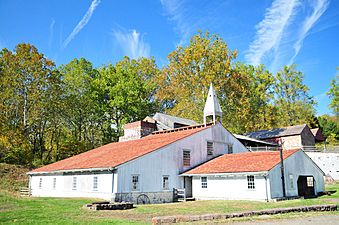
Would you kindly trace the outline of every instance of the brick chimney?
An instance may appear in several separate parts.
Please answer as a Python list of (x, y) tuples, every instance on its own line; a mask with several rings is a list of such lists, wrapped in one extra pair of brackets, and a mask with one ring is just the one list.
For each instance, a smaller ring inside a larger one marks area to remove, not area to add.
[(119, 138), (119, 142), (123, 142), (126, 141), (139, 139), (148, 135), (157, 130), (157, 127), (155, 122), (143, 121), (137, 121), (135, 122), (129, 123), (124, 125), (124, 136), (120, 137)]

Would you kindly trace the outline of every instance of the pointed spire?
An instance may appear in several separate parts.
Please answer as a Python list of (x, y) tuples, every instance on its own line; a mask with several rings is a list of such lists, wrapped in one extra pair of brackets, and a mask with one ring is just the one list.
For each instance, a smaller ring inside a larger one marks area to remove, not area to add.
[(221, 122), (222, 115), (222, 111), (216, 95), (213, 87), (212, 82), (209, 89), (209, 90), (207, 99), (205, 104), (204, 111), (204, 123), (206, 126), (206, 118), (209, 116), (213, 116), (213, 122), (215, 125), (216, 121), (216, 116), (219, 116)]

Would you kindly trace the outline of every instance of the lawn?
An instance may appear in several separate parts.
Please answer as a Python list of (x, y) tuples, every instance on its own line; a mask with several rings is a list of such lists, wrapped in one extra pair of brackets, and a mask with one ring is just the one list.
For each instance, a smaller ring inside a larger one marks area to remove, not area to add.
[(237, 212), (244, 211), (295, 206), (334, 203), (339, 204), (339, 183), (336, 184), (327, 186), (327, 190), (338, 190), (333, 196), (324, 196), (313, 199), (304, 199), (276, 202), (234, 201), (224, 201), (220, 200), (208, 201), (200, 201), (180, 203), (145, 205), (138, 205), (134, 209), (122, 211), (91, 211), (81, 208), (85, 204), (95, 200), (74, 198), (70, 199), (64, 198), (26, 198), (18, 197), (6, 191), (0, 191), (0, 223), (3, 224), (15, 222), (20, 224), (114, 224), (149, 224), (153, 216), (173, 215), (219, 213)]

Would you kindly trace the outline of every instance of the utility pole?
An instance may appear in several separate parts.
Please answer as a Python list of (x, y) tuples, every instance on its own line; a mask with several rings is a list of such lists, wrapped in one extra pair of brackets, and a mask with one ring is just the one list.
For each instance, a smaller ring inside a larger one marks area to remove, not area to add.
[(283, 193), (283, 197), (286, 197), (285, 181), (284, 169), (283, 156), (283, 151), (282, 147), (279, 148), (280, 150), (279, 149), (280, 153), (280, 157), (281, 171), (282, 187)]

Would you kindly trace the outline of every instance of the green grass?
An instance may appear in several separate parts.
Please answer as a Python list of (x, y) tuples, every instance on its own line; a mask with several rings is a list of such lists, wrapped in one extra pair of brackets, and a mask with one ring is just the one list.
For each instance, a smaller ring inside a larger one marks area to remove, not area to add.
[[(220, 200), (206, 201), (200, 201), (180, 203), (145, 205), (136, 206), (134, 209), (121, 211), (90, 211), (82, 208), (83, 205), (96, 200), (92, 199), (69, 198), (22, 198), (5, 191), (0, 191), (0, 224), (7, 224), (15, 222), (21, 224), (148, 224), (154, 216), (198, 214), (219, 213), (227, 213), (274, 208), (321, 204), (335, 203), (339, 205), (339, 183), (327, 186), (327, 190), (338, 190), (333, 196), (324, 196), (313, 199), (304, 199), (276, 202), (237, 201), (224, 201)], [(280, 217), (288, 217), (286, 213)], [(298, 214), (289, 214), (290, 217)], [(337, 211), (333, 213), (339, 214)], [(303, 215), (309, 215), (304, 213)], [(279, 218), (279, 216), (274, 217)]]

